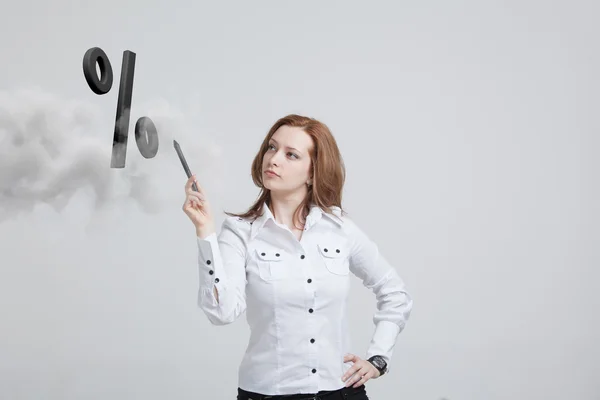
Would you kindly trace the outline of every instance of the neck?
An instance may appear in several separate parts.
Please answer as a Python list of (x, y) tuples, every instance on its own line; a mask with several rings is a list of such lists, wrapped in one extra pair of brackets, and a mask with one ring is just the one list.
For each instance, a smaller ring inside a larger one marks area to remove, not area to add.
[(298, 228), (294, 223), (294, 214), (306, 196), (306, 191), (298, 191), (300, 192), (284, 194), (271, 192), (270, 208), (276, 221), (287, 226), (292, 230)]

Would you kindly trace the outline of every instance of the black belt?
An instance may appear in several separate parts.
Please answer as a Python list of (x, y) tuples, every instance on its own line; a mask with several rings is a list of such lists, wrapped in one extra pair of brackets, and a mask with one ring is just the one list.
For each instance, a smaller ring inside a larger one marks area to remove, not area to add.
[(350, 387), (344, 387), (337, 390), (329, 391), (321, 391), (317, 393), (307, 394), (272, 395), (267, 395), (246, 391), (238, 387), (238, 400), (321, 400), (346, 399), (348, 395), (363, 392), (365, 391), (365, 386), (362, 385), (356, 388)]

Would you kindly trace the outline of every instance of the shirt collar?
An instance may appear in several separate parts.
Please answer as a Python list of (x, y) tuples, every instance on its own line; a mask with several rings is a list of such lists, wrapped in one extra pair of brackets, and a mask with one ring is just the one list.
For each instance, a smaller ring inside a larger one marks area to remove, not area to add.
[[(309, 213), (306, 218), (305, 229), (306, 230), (313, 226), (324, 216), (332, 220), (340, 226), (344, 225), (341, 216), (341, 211), (339, 207), (333, 207), (333, 214), (324, 212), (321, 208), (312, 203)], [(257, 218), (252, 224), (251, 233), (252, 240), (270, 219), (275, 223), (275, 220), (273, 214), (265, 202), (262, 208), (262, 215)]]

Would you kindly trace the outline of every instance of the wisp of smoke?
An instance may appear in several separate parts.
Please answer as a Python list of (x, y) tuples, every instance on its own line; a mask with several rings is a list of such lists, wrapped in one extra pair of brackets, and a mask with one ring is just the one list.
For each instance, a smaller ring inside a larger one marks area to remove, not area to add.
[(205, 137), (200, 138), (190, 121), (190, 116), (172, 107), (166, 101), (157, 101), (143, 105), (144, 114), (152, 119), (158, 131), (159, 143), (158, 155), (151, 159), (146, 159), (141, 156), (135, 141), (135, 118), (130, 123), (126, 165), (123, 169), (110, 168), (114, 127), (114, 116), (103, 115), (98, 108), (81, 101), (67, 100), (38, 89), (24, 89), (12, 92), (0, 92), (0, 222), (34, 210), (39, 204), (48, 204), (60, 213), (78, 191), (85, 189), (93, 194), (93, 203), (97, 209), (114, 206), (120, 202), (135, 201), (144, 212), (155, 213), (161, 209), (167, 197), (160, 187), (166, 171), (174, 171), (177, 167), (182, 189), (186, 178), (172, 146), (173, 138), (182, 144), (187, 159), (200, 160), (203, 170), (218, 160), (219, 148)]

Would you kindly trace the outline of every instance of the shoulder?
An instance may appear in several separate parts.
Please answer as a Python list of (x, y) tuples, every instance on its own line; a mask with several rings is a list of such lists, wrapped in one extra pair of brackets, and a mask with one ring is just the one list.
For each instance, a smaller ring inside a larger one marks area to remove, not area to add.
[(343, 218), (344, 216), (341, 209), (336, 206), (332, 206), (328, 208), (320, 208), (320, 211), (323, 216), (328, 220), (335, 223), (339, 226), (343, 225)]
[(230, 231), (241, 237), (242, 239), (247, 240), (250, 236), (252, 225), (252, 221), (248, 219), (235, 216), (228, 216), (222, 221), (221, 232)]
[(328, 211), (323, 210), (329, 222), (329, 230), (345, 237), (345, 239), (352, 242), (363, 239), (363, 233), (361, 229), (354, 220), (347, 212), (343, 211), (338, 207), (331, 207)]
[(340, 228), (345, 232), (349, 234), (355, 234), (358, 228), (353, 218), (345, 211), (343, 211), (340, 207), (334, 206), (327, 212), (327, 216), (339, 225)]
[(361, 247), (365, 245), (373, 245), (372, 240), (368, 234), (366, 233), (361, 224), (347, 214), (343, 214), (340, 218), (342, 222), (341, 228), (347, 238), (353, 246)]

